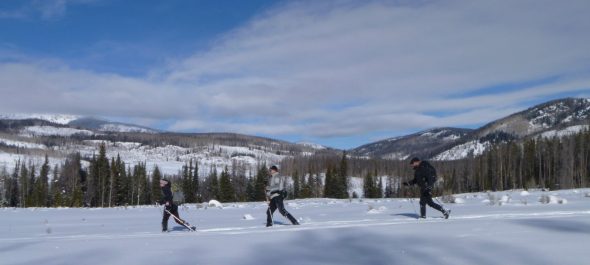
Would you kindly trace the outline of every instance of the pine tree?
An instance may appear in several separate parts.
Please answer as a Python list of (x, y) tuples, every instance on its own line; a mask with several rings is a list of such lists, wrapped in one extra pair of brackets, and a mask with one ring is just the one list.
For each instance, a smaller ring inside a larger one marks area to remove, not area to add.
[(337, 179), (337, 185), (335, 191), (335, 197), (340, 199), (347, 198), (349, 197), (348, 192), (348, 164), (346, 152), (344, 151), (341, 159), (340, 166), (336, 179)]
[(247, 182), (246, 193), (246, 201), (256, 201), (256, 194), (254, 186), (255, 186), (255, 179), (254, 177), (250, 177)]
[(378, 188), (375, 182), (375, 180), (371, 173), (367, 173), (367, 174), (364, 179), (363, 188), (364, 194), (364, 198), (378, 198), (380, 197), (378, 193)]
[(195, 161), (195, 162), (192, 179), (192, 191), (194, 194), (195, 202), (200, 203), (202, 202), (202, 197), (199, 191), (200, 190), (200, 186), (198, 161)]
[(295, 172), (293, 174), (293, 199), (295, 199), (300, 198), (301, 188), (300, 178), (297, 170), (295, 170)]
[(35, 200), (34, 206), (41, 207), (49, 207), (48, 197), (49, 199), (48, 188), (48, 177), (50, 168), (48, 158), (46, 154), (45, 161), (41, 168), (39, 177), (35, 180), (34, 197), (34, 202)]
[(128, 176), (127, 175), (125, 162), (122, 161), (118, 155), (115, 167), (117, 168), (117, 176), (115, 179), (115, 185), (116, 195), (114, 199), (115, 205), (120, 206), (127, 204), (127, 195), (129, 192)]
[(259, 166), (254, 187), (255, 191), (255, 200), (258, 201), (262, 201), (266, 200), (266, 185), (267, 187), (269, 173), (267, 168), (265, 164), (264, 164), (260, 166)]
[(300, 198), (311, 198), (312, 196), (312, 187), (310, 184), (310, 182), (311, 176), (307, 177), (307, 182), (305, 175), (302, 179), (302, 182), (303, 186), (300, 193)]
[(151, 187), (152, 199), (156, 202), (160, 202), (162, 198), (162, 194), (161, 190), (160, 183), (159, 183), (161, 179), (162, 178), (161, 173), (157, 165), (154, 168), (152, 175), (152, 182)]
[(98, 183), (98, 194), (100, 197), (100, 207), (104, 207), (107, 200), (109, 179), (110, 177), (110, 167), (108, 158), (106, 156), (106, 147), (105, 143), (102, 143), (99, 148), (99, 156), (96, 161), (97, 165)]
[(208, 179), (209, 183), (207, 189), (208, 187), (209, 194), (211, 198), (211, 199), (215, 199), (219, 200), (220, 192), (219, 184), (218, 182), (217, 169), (215, 168), (210, 174)]
[(219, 184), (220, 190), (219, 198), (221, 202), (230, 202), (235, 201), (235, 191), (232, 185), (232, 184), (228, 170), (227, 166), (224, 171), (223, 171), (221, 175)]
[(28, 169), (25, 164), (24, 161), (20, 167), (20, 180), (21, 186), (20, 193), (21, 197), (20, 201), (21, 205), (20, 206), (24, 208), (28, 206), (27, 203), (30, 199), (28, 197), (29, 191), (28, 193), (29, 179), (29, 173)]
[(114, 158), (111, 158), (110, 176), (108, 182), (109, 182), (108, 189), (108, 207), (110, 207), (114, 206), (113, 201), (116, 201), (117, 189), (116, 183), (118, 182), (119, 172), (118, 173), (119, 167), (117, 161), (120, 163), (120, 157), (118, 153), (116, 162)]
[(182, 187), (183, 195), (184, 193), (184, 198), (186, 203), (192, 203), (196, 202), (195, 190), (194, 188), (192, 172), (193, 168), (192, 159), (191, 159), (189, 164), (183, 166)]
[(376, 193), (377, 198), (382, 198), (383, 196), (383, 186), (382, 179), (383, 181), (382, 177), (378, 177), (379, 181), (378, 182)]
[(11, 189), (9, 201), (9, 206), (14, 207), (19, 207), (21, 203), (21, 199), (19, 187), (19, 177), (20, 165), (20, 161), (17, 161), (13, 172), (11, 184), (10, 190)]
[(337, 197), (336, 192), (337, 194), (336, 188), (337, 190), (337, 181), (335, 176), (333, 176), (332, 170), (331, 166), (328, 166), (325, 177), (324, 193), (324, 197), (327, 198), (335, 198)]

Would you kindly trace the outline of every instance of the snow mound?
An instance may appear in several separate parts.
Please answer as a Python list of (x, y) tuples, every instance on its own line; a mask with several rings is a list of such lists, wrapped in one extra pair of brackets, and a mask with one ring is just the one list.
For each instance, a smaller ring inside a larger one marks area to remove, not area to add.
[(376, 209), (371, 206), (369, 206), (369, 211), (368, 209), (367, 214), (380, 214), (387, 210), (388, 209), (384, 206), (380, 206), (380, 207)]
[(465, 200), (461, 198), (455, 198), (453, 203), (460, 204), (464, 204), (465, 202)]
[(530, 195), (531, 194), (527, 191), (522, 191), (520, 194), (520, 196), (525, 197)]
[(556, 195), (543, 195), (539, 198), (539, 202), (540, 202), (544, 204), (567, 204), (567, 200), (564, 198), (559, 197)]
[(243, 219), (244, 220), (255, 220), (255, 219), (252, 215), (248, 214), (244, 214)]
[(223, 208), (223, 206), (219, 201), (215, 200), (211, 200), (208, 202), (208, 206), (211, 207)]
[(502, 204), (505, 204), (510, 203), (511, 199), (512, 198), (508, 195), (504, 195), (500, 198), (499, 202)]

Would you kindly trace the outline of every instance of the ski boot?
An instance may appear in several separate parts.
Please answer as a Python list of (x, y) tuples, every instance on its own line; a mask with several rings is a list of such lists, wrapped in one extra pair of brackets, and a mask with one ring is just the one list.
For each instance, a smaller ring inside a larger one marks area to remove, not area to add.
[(445, 210), (443, 213), (445, 219), (448, 219), (450, 215), (451, 211), (452, 210)]

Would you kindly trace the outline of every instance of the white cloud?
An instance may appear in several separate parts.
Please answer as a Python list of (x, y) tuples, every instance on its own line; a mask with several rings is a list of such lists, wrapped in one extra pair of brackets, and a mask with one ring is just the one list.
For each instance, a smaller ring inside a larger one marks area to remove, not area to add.
[[(40, 62), (0, 63), (0, 92), (11, 97), (0, 98), (0, 111), (44, 111), (144, 118), (148, 120), (169, 119), (178, 120), (169, 128), (177, 130), (228, 131), (257, 134), (331, 137), (361, 135), (376, 131), (404, 131), (439, 126), (463, 126), (487, 122), (527, 107), (524, 102), (566, 94), (587, 95), (590, 88), (590, 34), (589, 1), (521, 1), (499, 2), (477, 1), (441, 1), (401, 4), (387, 1), (341, 2), (310, 1), (292, 3), (276, 7), (220, 38), (210, 50), (201, 51), (184, 60), (172, 63), (164, 69), (153, 69), (147, 78), (135, 78), (114, 74), (101, 74)], [(505, 84), (529, 82), (559, 76), (553, 83), (513, 89), (501, 89), (481, 94), (478, 90)]]

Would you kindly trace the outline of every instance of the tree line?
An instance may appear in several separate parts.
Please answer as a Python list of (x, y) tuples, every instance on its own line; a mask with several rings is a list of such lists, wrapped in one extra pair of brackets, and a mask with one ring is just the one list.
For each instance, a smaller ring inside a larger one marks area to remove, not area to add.
[[(119, 156), (110, 158), (106, 157), (106, 146), (102, 144), (97, 155), (91, 157), (87, 166), (83, 166), (83, 161), (79, 153), (70, 155), (62, 165), (50, 167), (47, 156), (44, 163), (38, 168), (31, 162), (17, 161), (11, 173), (7, 168), (0, 169), (0, 205), (14, 207), (106, 207), (153, 204), (161, 199), (160, 179), (167, 178), (173, 182), (172, 189), (178, 202), (199, 203), (214, 199), (224, 202), (262, 201), (266, 199), (265, 188), (269, 173), (266, 164), (258, 164), (255, 176), (248, 174), (236, 164), (219, 172), (213, 166), (207, 176), (199, 176), (199, 162), (189, 160), (176, 175), (164, 176), (157, 166), (148, 170), (145, 164), (127, 165)], [(494, 145), (482, 155), (453, 161), (431, 161), (437, 170), (440, 181), (435, 191), (439, 194), (474, 192), (490, 190), (527, 189), (534, 188), (563, 189), (588, 187), (590, 182), (590, 131), (583, 131), (570, 136), (546, 138), (532, 138), (521, 141), (514, 140)], [(292, 177), (288, 187), (289, 198), (345, 198), (362, 196), (350, 191), (352, 177), (362, 178), (363, 197), (370, 198), (416, 196), (417, 189), (403, 187), (400, 183), (413, 177), (413, 172), (406, 161), (349, 157), (345, 152), (340, 155), (321, 153), (310, 156), (297, 156), (284, 159), (281, 163), (281, 173)]]

